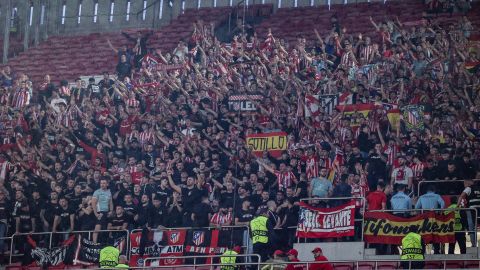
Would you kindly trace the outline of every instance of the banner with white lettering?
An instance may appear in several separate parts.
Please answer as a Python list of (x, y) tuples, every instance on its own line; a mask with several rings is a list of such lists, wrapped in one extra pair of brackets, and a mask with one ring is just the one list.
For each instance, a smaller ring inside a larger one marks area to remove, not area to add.
[(302, 238), (332, 238), (349, 236), (353, 236), (355, 232), (354, 227), (354, 223), (355, 201), (351, 201), (338, 207), (328, 208), (318, 208), (310, 206), (302, 202), (300, 204), (300, 213), (296, 236)]
[(260, 102), (263, 100), (263, 96), (259, 94), (245, 94), (241, 95), (232, 95), (228, 97), (228, 106), (230, 111), (236, 111), (253, 112), (257, 111), (257, 108), (254, 102)]

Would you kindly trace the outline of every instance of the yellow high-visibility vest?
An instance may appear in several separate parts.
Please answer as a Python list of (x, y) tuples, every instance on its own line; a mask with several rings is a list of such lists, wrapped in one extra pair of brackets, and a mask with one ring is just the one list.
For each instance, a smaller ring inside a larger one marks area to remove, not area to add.
[(100, 268), (113, 268), (117, 266), (120, 253), (118, 249), (112, 246), (108, 246), (100, 250), (99, 262)]
[(232, 250), (228, 250), (224, 253), (223, 253), (221, 258), (220, 259), (222, 265), (221, 265), (220, 269), (223, 270), (231, 270), (235, 269), (235, 266), (233, 265), (226, 265), (229, 264), (235, 264), (236, 262), (236, 255), (238, 255), (238, 253)]
[(421, 241), (421, 237), (420, 235), (416, 233), (410, 232), (402, 239), (402, 252), (401, 259), (404, 260), (423, 260), (424, 258), (423, 250)]
[(268, 243), (268, 232), (267, 223), (268, 219), (263, 216), (259, 216), (254, 219), (250, 221), (250, 226), (252, 234), (252, 244), (261, 243)]

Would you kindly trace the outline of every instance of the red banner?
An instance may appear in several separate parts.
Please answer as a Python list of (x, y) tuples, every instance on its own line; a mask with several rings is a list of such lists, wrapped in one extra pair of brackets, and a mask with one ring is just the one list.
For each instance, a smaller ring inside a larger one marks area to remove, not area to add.
[[(145, 266), (174, 265), (182, 264), (182, 260), (176, 258), (168, 259), (169, 256), (183, 256), (184, 245), (186, 234), (186, 230), (173, 230), (171, 231), (158, 231), (154, 232), (150, 231), (146, 232), (142, 240), (142, 232), (135, 232), (130, 235), (131, 244), (130, 247), (131, 254), (130, 261), (130, 267), (144, 266), (145, 258), (160, 257), (165, 257), (165, 259), (155, 261), (150, 265), (150, 262)], [(143, 249), (143, 255), (141, 252)]]
[(409, 218), (405, 218), (382, 212), (368, 212), (365, 214), (364, 233), (364, 240), (369, 243), (374, 243), (391, 244), (400, 245), (403, 237), (410, 232), (414, 232), (420, 234), (424, 243), (451, 243), (455, 241), (454, 230), (455, 218), (453, 213), (446, 215), (432, 211)]
[(338, 207), (328, 208), (318, 208), (312, 207), (302, 202), (300, 204), (300, 209), (299, 222), (297, 228), (297, 237), (308, 238), (327, 238), (353, 236), (354, 232), (355, 201), (351, 201)]

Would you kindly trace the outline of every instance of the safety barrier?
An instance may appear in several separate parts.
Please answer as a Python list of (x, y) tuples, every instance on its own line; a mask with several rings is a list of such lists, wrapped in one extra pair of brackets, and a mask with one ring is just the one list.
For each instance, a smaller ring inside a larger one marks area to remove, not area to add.
[[(195, 269), (201, 265), (203, 270), (205, 265), (206, 266), (210, 266), (221, 265), (225, 266), (232, 265), (230, 266), (239, 265), (250, 265), (255, 264), (260, 265), (257, 263), (249, 263), (241, 262), (233, 264), (225, 264), (217, 263), (207, 264), (203, 263), (197, 264), (197, 259), (204, 258), (209, 258), (213, 259), (216, 258), (220, 258), (224, 255), (202, 255), (198, 256), (178, 256), (158, 257), (146, 258), (144, 262), (144, 267), (145, 267), (150, 263), (157, 261), (168, 259), (193, 259), (193, 264), (184, 264), (185, 266), (192, 267)], [(250, 260), (252, 256), (257, 258), (257, 262), (261, 261), (261, 259), (260, 255), (256, 254), (239, 254), (235, 255), (230, 255), (227, 257), (245, 258), (249, 258)], [(169, 268), (173, 267), (170, 264)], [(177, 267), (176, 264), (175, 267)]]
[[(361, 261), (345, 260), (338, 260), (318, 262), (311, 261), (291, 262), (254, 263), (218, 264), (220, 263), (204, 264), (195, 266), (189, 265), (165, 265), (155, 266), (131, 267), (128, 269), (140, 269), (144, 270), (161, 269), (182, 269), (195, 270), (193, 269), (210, 270), (219, 269), (219, 266), (256, 266), (255, 269), (260, 269), (264, 266), (277, 266), (294, 264), (292, 265), (302, 266), (304, 270), (309, 269), (310, 266), (322, 264), (330, 264), (334, 266), (334, 268), (343, 266), (343, 269), (348, 268), (353, 270), (362, 269), (369, 269), (373, 270), (384, 269), (386, 265), (388, 269), (413, 269), (409, 263), (408, 268), (403, 268), (401, 265), (402, 261), (399, 259), (379, 259), (377, 260), (365, 260)], [(451, 265), (457, 264), (463, 266), (467, 266), (471, 269), (477, 266), (476, 269), (480, 269), (480, 260), (476, 259), (464, 259), (460, 260), (456, 259), (426, 259), (424, 260), (411, 260), (407, 262), (424, 261), (426, 265), (435, 266), (437, 267), (427, 269), (443, 269), (445, 270), (453, 267)], [(113, 270), (119, 268), (88, 268), (91, 270)], [(76, 270), (76, 268), (68, 268), (72, 269)]]
[[(424, 186), (432, 185), (434, 186), (449, 183), (463, 183), (466, 181), (471, 181), (476, 182), (480, 181), (480, 179), (463, 179), (461, 180), (423, 180), (419, 182), (418, 181), (417, 190), (417, 195), (420, 195), (422, 190), (423, 185)], [(460, 195), (460, 193), (458, 194), (454, 194), (456, 195)]]
[[(357, 218), (355, 218), (355, 222), (362, 222), (362, 224), (361, 228), (365, 227), (364, 226), (364, 220), (363, 215), (365, 212), (366, 208), (366, 201), (365, 197), (337, 197), (331, 198), (333, 197), (323, 198), (313, 197), (311, 198), (305, 198), (300, 200), (301, 202), (308, 201), (308, 202), (313, 201), (333, 201), (338, 200), (342, 201), (355, 200), (360, 200), (362, 203), (362, 207), (360, 208), (361, 212), (359, 213), (363, 216), (362, 217), (361, 219)], [(361, 232), (361, 241), (363, 241), (363, 229)], [(300, 239), (301, 238), (297, 237), (297, 243), (300, 243)], [(304, 238), (306, 242), (306, 240), (308, 238)], [(360, 209), (359, 208), (355, 208), (358, 209)]]
[[(10, 265), (12, 262), (12, 258), (16, 256), (20, 256), (22, 254), (13, 254), (16, 246), (15, 241), (16, 238), (23, 238), (28, 236), (32, 236), (38, 238), (43, 238), (43, 240), (48, 239), (48, 248), (50, 249), (52, 248), (53, 240), (54, 236), (58, 236), (67, 235), (88, 234), (88, 237), (96, 233), (100, 234), (105, 233), (125, 233), (126, 241), (126, 247), (129, 247), (129, 230), (98, 230), (96, 231), (82, 231), (60, 232), (44, 232), (22, 233), (14, 233), (11, 237), (9, 261)], [(21, 243), (24, 244), (26, 243)]]

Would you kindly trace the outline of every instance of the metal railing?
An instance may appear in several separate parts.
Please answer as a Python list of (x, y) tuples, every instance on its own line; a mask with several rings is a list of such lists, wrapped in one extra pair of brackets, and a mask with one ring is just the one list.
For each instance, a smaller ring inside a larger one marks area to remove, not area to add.
[[(360, 208), (355, 207), (355, 209), (359, 209), (361, 210), (360, 214), (362, 215), (362, 219), (356, 218), (353, 220), (356, 222), (362, 222), (362, 229), (364, 226), (364, 220), (363, 216), (366, 210), (366, 201), (365, 197), (336, 197), (320, 198), (314, 197), (312, 198), (305, 198), (300, 200), (301, 202), (308, 201), (331, 201), (338, 200), (343, 201), (352, 200), (356, 200), (354, 201), (360, 200), (362, 203), (362, 207)], [(363, 228), (361, 231), (361, 241), (363, 242), (364, 237), (363, 232)], [(297, 237), (297, 243), (301, 243), (299, 239), (301, 238)]]
[[(168, 259), (193, 259), (193, 264), (183, 264), (186, 266), (193, 267), (194, 270), (201, 265), (203, 270), (205, 266), (218, 266), (223, 265), (221, 266), (248, 265), (257, 264), (258, 267), (260, 265), (257, 263), (240, 263), (229, 264), (215, 263), (207, 264), (203, 263), (197, 264), (197, 259), (204, 258), (208, 259), (209, 258), (213, 259), (216, 258), (220, 258), (225, 255), (200, 255), (198, 256), (176, 256), (156, 257), (146, 258), (144, 261), (144, 267), (147, 267), (150, 262), (150, 266), (152, 262), (157, 261)], [(258, 262), (262, 261), (260, 255), (256, 254), (238, 254), (236, 255), (228, 255), (228, 257), (243, 258), (247, 258), (256, 257)], [(173, 266), (164, 266), (170, 268)], [(154, 266), (157, 268), (158, 266)], [(174, 266), (177, 267), (177, 265)]]
[[(417, 196), (418, 194), (420, 197), (422, 185), (423, 186), (434, 185), (432, 186), (439, 185), (449, 183), (463, 183), (466, 181), (471, 181), (476, 182), (480, 181), (480, 179), (462, 179), (460, 180), (423, 180), (419, 182), (418, 181), (417, 190)], [(461, 194), (457, 194), (455, 195), (459, 195)]]
[[(476, 259), (435, 259), (415, 260), (403, 261), (399, 259), (389, 259), (367, 260), (357, 261), (359, 260), (343, 260), (321, 261), (318, 262), (314, 261), (286, 262), (258, 263), (246, 263), (224, 264), (218, 263), (202, 264), (201, 266), (183, 265), (185, 264), (177, 265), (144, 266), (136, 267), (129, 267), (129, 269), (161, 269), (184, 268), (188, 267), (190, 269), (220, 269), (214, 267), (221, 266), (256, 266), (255, 268), (260, 269), (264, 266), (299, 265), (303, 267), (303, 269), (309, 269), (312, 265), (329, 264), (337, 267), (340, 266), (349, 266), (352, 270), (361, 269), (365, 266), (370, 267), (369, 269), (376, 270), (383, 266), (388, 265), (399, 267), (404, 263), (409, 263), (406, 269), (414, 269), (410, 263), (418, 261), (427, 264), (432, 264), (437, 265), (438, 269), (449, 269), (447, 265), (450, 263), (454, 264), (461, 262), (462, 265), (479, 265), (476, 269), (480, 269), (480, 260)], [(113, 270), (119, 268), (88, 268), (94, 270), (102, 270), (109, 269)], [(69, 269), (77, 269), (73, 268), (69, 267)]]
[(82, 231), (60, 232), (43, 232), (21, 233), (14, 233), (11, 237), (9, 261), (10, 265), (12, 262), (12, 258), (20, 255), (14, 255), (15, 246), (15, 238), (26, 237), (30, 236), (47, 237), (49, 238), (48, 243), (49, 241), (48, 248), (52, 249), (53, 239), (54, 236), (67, 234), (71, 235), (82, 234), (88, 234), (88, 237), (96, 233), (100, 234), (105, 233), (125, 233), (126, 239), (126, 247), (130, 250), (129, 239), (129, 230), (92, 230), (90, 231)]

